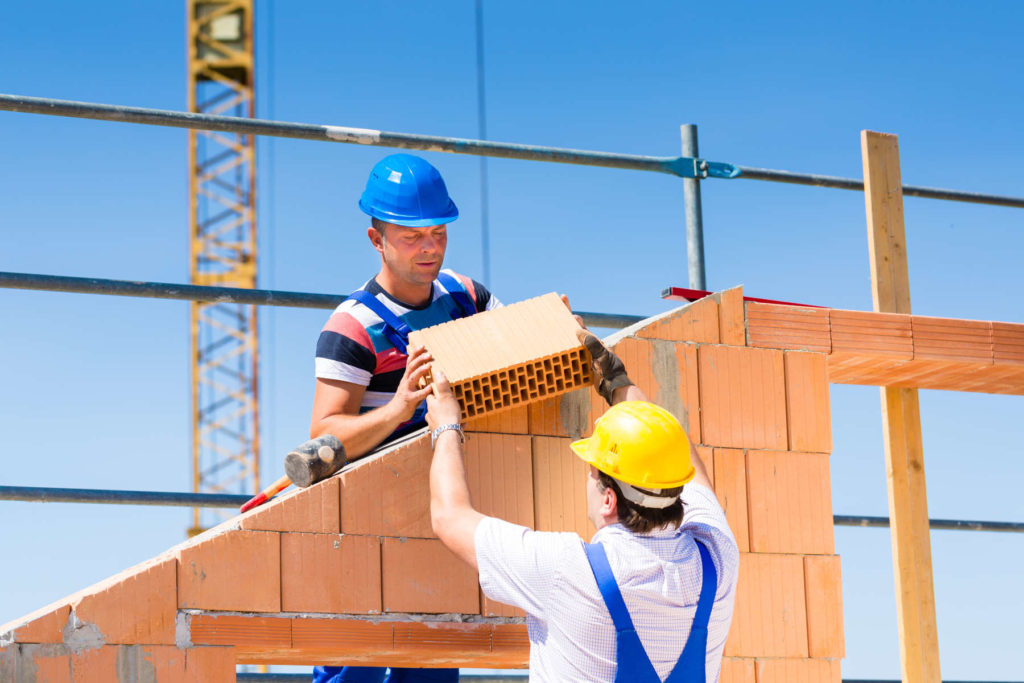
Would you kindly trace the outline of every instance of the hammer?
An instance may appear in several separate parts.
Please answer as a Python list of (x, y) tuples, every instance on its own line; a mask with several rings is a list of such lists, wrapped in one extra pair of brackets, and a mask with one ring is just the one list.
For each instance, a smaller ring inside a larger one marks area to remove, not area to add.
[(288, 453), (285, 459), (286, 474), (241, 506), (241, 512), (245, 512), (263, 503), (293, 483), (300, 487), (307, 487), (332, 475), (341, 469), (347, 462), (345, 450), (340, 440), (328, 433), (302, 444)]

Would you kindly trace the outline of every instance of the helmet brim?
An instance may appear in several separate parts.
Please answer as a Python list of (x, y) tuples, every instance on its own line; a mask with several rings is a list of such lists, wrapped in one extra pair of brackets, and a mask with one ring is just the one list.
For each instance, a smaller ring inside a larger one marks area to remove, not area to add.
[(366, 214), (385, 222), (406, 227), (429, 227), (449, 223), (459, 218), (459, 210), (453, 201), (449, 200), (449, 205), (443, 213), (437, 216), (418, 218), (404, 217), (400, 215), (381, 211), (361, 198), (358, 203), (359, 208)]

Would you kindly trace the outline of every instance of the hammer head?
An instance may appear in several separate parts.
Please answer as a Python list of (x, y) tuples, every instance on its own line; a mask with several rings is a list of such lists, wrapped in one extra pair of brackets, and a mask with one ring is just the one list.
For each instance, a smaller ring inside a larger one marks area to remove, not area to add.
[(339, 439), (329, 434), (325, 434), (302, 444), (288, 453), (285, 459), (285, 471), (292, 483), (299, 487), (307, 487), (328, 477), (339, 471), (347, 462), (345, 450)]

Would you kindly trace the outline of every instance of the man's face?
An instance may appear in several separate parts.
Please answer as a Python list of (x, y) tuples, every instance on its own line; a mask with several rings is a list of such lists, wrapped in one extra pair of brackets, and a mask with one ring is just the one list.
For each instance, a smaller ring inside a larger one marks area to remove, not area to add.
[[(447, 241), (446, 224), (419, 228), (408, 227), (385, 223), (383, 235), (375, 230), (371, 230), (371, 239), (376, 249), (381, 253), (384, 266), (397, 278), (412, 285), (420, 285), (432, 283), (442, 267)], [(373, 232), (379, 237), (374, 238)]]

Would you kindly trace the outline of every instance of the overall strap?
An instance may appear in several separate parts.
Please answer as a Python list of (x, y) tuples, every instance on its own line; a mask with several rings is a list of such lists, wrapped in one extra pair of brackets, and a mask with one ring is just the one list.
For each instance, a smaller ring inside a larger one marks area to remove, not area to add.
[(439, 272), (437, 279), (447, 291), (455, 302), (462, 313), (461, 317), (469, 317), (477, 312), (476, 307), (460, 279), (443, 272)]
[(381, 318), (384, 323), (383, 333), (396, 349), (403, 354), (407, 354), (408, 335), (412, 329), (402, 321), (374, 295), (367, 291), (361, 289), (352, 293), (349, 297), (363, 304)]
[(706, 546), (700, 541), (694, 538), (700, 555), (702, 566), (702, 584), (699, 599), (690, 634), (679, 659), (665, 683), (704, 683), (706, 679), (706, 668), (708, 627), (717, 589), (717, 572)]
[(616, 674), (615, 683), (660, 683), (660, 679), (642, 646), (607, 559), (606, 553), (601, 543), (583, 544), (586, 555), (601, 594), (616, 629)]

